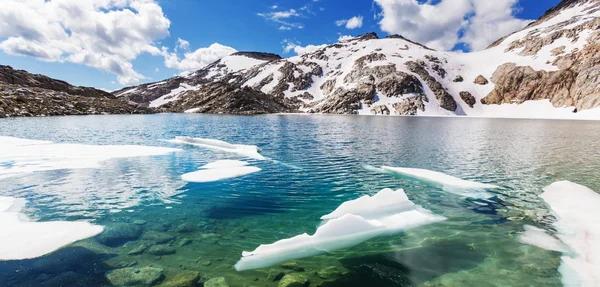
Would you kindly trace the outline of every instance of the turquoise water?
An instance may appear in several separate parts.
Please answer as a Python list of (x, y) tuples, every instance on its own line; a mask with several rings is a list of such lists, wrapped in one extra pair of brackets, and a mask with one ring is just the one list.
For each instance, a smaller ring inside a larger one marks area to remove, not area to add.
[[(561, 286), (558, 268), (562, 254), (519, 243), (516, 237), (526, 223), (552, 231), (553, 218), (538, 196), (544, 187), (558, 180), (569, 180), (600, 191), (600, 126), (597, 122), (575, 121), (333, 116), (225, 116), (164, 114), (160, 115), (61, 117), (0, 119), (0, 135), (24, 138), (91, 144), (135, 144), (183, 148), (182, 152), (161, 156), (105, 161), (100, 169), (47, 171), (1, 180), (0, 196), (22, 197), (28, 200), (25, 214), (40, 220), (89, 220), (105, 226), (127, 224), (141, 228), (144, 235), (127, 243), (110, 246), (102, 245), (93, 237), (38, 259), (0, 262), (0, 286), (111, 286), (105, 276), (110, 270), (131, 266), (163, 268), (162, 285), (167, 285), (177, 276), (188, 271), (198, 271), (203, 280), (224, 276), (230, 286), (277, 286), (278, 282), (268, 278), (270, 272), (292, 272), (305, 274), (313, 286), (491, 286)], [(349, 249), (295, 261), (300, 268), (294, 271), (279, 266), (237, 273), (232, 267), (244, 251), (250, 251), (261, 245), (304, 233), (312, 233), (320, 223), (319, 218), (335, 209), (342, 202), (379, 191), (384, 188), (404, 188), (410, 199), (449, 220), (388, 237), (376, 238)], [(431, 169), (469, 180), (495, 184), (503, 188), (493, 191), (494, 197), (488, 200), (465, 198), (413, 181), (367, 170), (364, 165), (382, 165)], [(187, 184), (179, 180), (181, 174), (194, 171), (201, 165), (220, 159), (241, 159), (261, 168), (260, 172), (239, 178), (204, 184)], [(259, 161), (195, 147), (182, 147), (163, 141), (181, 135), (219, 139), (229, 142), (257, 145), (269, 160)], [(176, 250), (174, 254), (156, 256), (148, 254), (127, 255), (139, 243), (157, 244), (157, 237)], [(323, 276), (325, 268), (340, 270), (331, 276)]]

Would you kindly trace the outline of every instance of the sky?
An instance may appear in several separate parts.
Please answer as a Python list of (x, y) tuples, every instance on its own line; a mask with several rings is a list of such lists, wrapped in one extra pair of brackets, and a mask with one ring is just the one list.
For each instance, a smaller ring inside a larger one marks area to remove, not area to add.
[(236, 51), (256, 51), (276, 53), (286, 58), (308, 52), (324, 45), (335, 43), (341, 38), (374, 32), (380, 35), (399, 34), (438, 50), (469, 52), (480, 50), (504, 35), (519, 30), (550, 8), (558, 4), (559, 0), (143, 0), (0, 0), (0, 64), (7, 65), (67, 81), (75, 85), (90, 86), (111, 91), (127, 86), (158, 81), (198, 69)]

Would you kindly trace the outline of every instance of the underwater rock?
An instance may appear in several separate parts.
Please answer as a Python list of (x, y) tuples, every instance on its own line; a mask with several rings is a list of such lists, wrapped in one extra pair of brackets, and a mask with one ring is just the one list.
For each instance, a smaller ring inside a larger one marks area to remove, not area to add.
[(348, 272), (348, 271), (340, 267), (334, 266), (331, 266), (324, 268), (317, 272), (317, 274), (321, 279), (328, 280), (336, 280), (338, 279)]
[(204, 287), (229, 287), (229, 285), (224, 277), (216, 277), (218, 278), (213, 278), (209, 280), (204, 283)]
[(135, 243), (128, 242), (128, 243), (123, 246), (127, 248), (129, 248), (131, 245), (131, 250), (126, 254), (128, 255), (137, 255), (141, 254), (149, 248), (150, 246), (144, 243), (140, 242), (133, 242)]
[(305, 271), (305, 269), (297, 264), (297, 262), (292, 261), (290, 262), (286, 262), (280, 265), (281, 268), (296, 271), (301, 272)]
[(176, 275), (171, 279), (167, 281), (160, 285), (162, 287), (193, 287), (198, 286), (198, 282), (200, 278), (200, 276), (199, 272), (195, 271), (185, 271)]
[(200, 261), (200, 265), (201, 264), (205, 266), (209, 266), (211, 265), (211, 261), (209, 260), (202, 260), (204, 261)]
[(99, 234), (96, 238), (97, 241), (102, 244), (107, 246), (116, 247), (121, 245), (129, 241), (135, 240), (139, 238), (142, 233), (142, 229), (139, 225), (119, 223), (106, 226), (103, 232)]
[(187, 238), (183, 238), (176, 243), (176, 244), (178, 247), (182, 247), (190, 244), (193, 243), (193, 240)]
[(111, 271), (107, 273), (106, 277), (111, 284), (115, 286), (151, 286), (157, 283), (164, 278), (163, 270), (162, 268), (146, 267), (140, 268), (124, 268)]
[(267, 280), (274, 281), (278, 281), (282, 279), (286, 274), (283, 272), (278, 270), (272, 269), (271, 269), (268, 274)]
[(167, 245), (157, 245), (150, 247), (145, 253), (158, 256), (175, 254), (176, 253), (176, 249)]
[(144, 240), (159, 244), (162, 244), (167, 243), (175, 239), (175, 237), (168, 234), (155, 231), (149, 231), (145, 233), (141, 236), (141, 240)]
[(194, 224), (187, 222), (186, 223), (180, 224), (175, 230), (176, 232), (181, 233), (188, 233), (193, 232), (196, 230), (196, 226)]
[(310, 283), (308, 279), (304, 275), (296, 273), (290, 273), (292, 274), (285, 275), (281, 280), (278, 285), (278, 287), (304, 287), (309, 285)]
[(134, 223), (132, 224), (139, 225), (145, 225), (146, 223), (146, 221), (144, 220), (136, 220), (132, 222)]

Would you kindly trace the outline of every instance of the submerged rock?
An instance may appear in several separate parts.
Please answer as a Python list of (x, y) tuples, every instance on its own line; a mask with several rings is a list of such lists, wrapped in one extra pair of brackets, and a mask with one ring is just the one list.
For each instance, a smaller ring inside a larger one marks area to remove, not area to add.
[(129, 241), (135, 240), (139, 238), (142, 233), (142, 229), (140, 226), (132, 224), (124, 224), (120, 223), (106, 226), (101, 234), (100, 234), (95, 238), (98, 242), (108, 246), (114, 247), (119, 246)]
[(216, 277), (218, 278), (213, 278), (209, 280), (204, 283), (204, 287), (229, 287), (229, 285), (224, 277)]
[(115, 286), (151, 286), (159, 282), (164, 278), (163, 269), (159, 268), (149, 267), (143, 267), (141, 268), (124, 268), (111, 271), (107, 273), (106, 277), (111, 284)]
[(306, 276), (296, 273), (290, 273), (292, 274), (285, 275), (280, 281), (278, 285), (278, 287), (305, 287), (309, 285), (310, 283)]
[(267, 280), (274, 281), (278, 281), (282, 279), (286, 274), (283, 272), (278, 270), (272, 269), (271, 269), (268, 274)]
[(305, 269), (297, 264), (298, 263), (293, 261), (291, 262), (286, 262), (280, 265), (280, 267), (286, 269), (301, 272), (303, 272)]
[(181, 233), (185, 233), (194, 232), (196, 229), (196, 225), (192, 224), (193, 223), (185, 222), (187, 223), (180, 224), (175, 230), (176, 232)]
[(325, 268), (324, 268), (317, 272), (317, 275), (321, 278), (325, 280), (336, 280), (343, 276), (348, 271), (340, 267), (334, 266), (330, 266)]
[(175, 254), (176, 253), (176, 249), (170, 246), (166, 245), (156, 245), (151, 247), (145, 252), (145, 253), (158, 256)]
[(193, 287), (198, 286), (198, 282), (200, 278), (200, 276), (199, 272), (195, 271), (185, 271), (176, 275), (171, 279), (167, 281), (160, 285), (162, 287)]
[(145, 251), (150, 247), (149, 245), (141, 242), (137, 242), (130, 244), (128, 243), (123, 247), (130, 248), (132, 249), (128, 252), (127, 251), (127, 255), (137, 255), (141, 254)]
[(156, 243), (161, 244), (167, 243), (175, 239), (175, 237), (168, 234), (155, 231), (150, 231), (146, 232), (142, 235), (141, 240), (144, 240)]

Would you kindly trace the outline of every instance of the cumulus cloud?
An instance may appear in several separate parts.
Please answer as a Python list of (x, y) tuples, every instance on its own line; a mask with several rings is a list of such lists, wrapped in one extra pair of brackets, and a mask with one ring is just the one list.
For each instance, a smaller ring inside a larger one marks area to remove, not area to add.
[(0, 49), (8, 54), (27, 56), (50, 62), (70, 62), (90, 66), (116, 75), (119, 83), (125, 85), (137, 84), (144, 76), (135, 71), (131, 62), (142, 53), (148, 53), (158, 56), (161, 52), (154, 42), (169, 36), (170, 21), (166, 18), (160, 6), (153, 0), (106, 0), (96, 1), (62, 0), (45, 1), (33, 0), (2, 0), (3, 7), (0, 11)]
[(301, 46), (301, 43), (296, 41), (289, 40), (285, 40), (281, 43), (283, 44), (284, 53), (288, 53), (292, 52), (292, 51), (298, 55), (302, 55), (308, 53), (313, 52), (319, 49), (323, 48), (327, 46), (326, 44), (320, 45), (313, 45)]
[(379, 23), (382, 30), (389, 33), (401, 34), (408, 38), (420, 42), (437, 50), (452, 50), (458, 42), (466, 44), (473, 50), (481, 50), (495, 40), (509, 33), (525, 27), (530, 21), (517, 19), (514, 14), (518, 0), (442, 0), (435, 4), (431, 4), (431, 1), (421, 2), (414, 0), (374, 0), (381, 10), (379, 14), (381, 18)]
[(353, 29), (362, 27), (363, 23), (363, 16), (356, 16), (349, 19), (344, 19), (338, 20), (335, 22), (338, 27), (344, 26), (345, 24), (345, 28), (349, 29)]
[[(179, 39), (174, 52), (169, 52), (166, 47), (162, 47), (162, 54), (166, 60), (164, 62), (166, 67), (188, 72), (197, 70), (206, 66), (222, 58), (237, 52), (237, 50), (231, 47), (222, 45), (218, 43), (215, 43), (205, 48), (200, 48), (194, 51), (189, 51), (189, 42)], [(186, 51), (181, 59), (178, 54), (177, 48), (183, 48), (181, 43), (186, 43), (185, 48)]]

